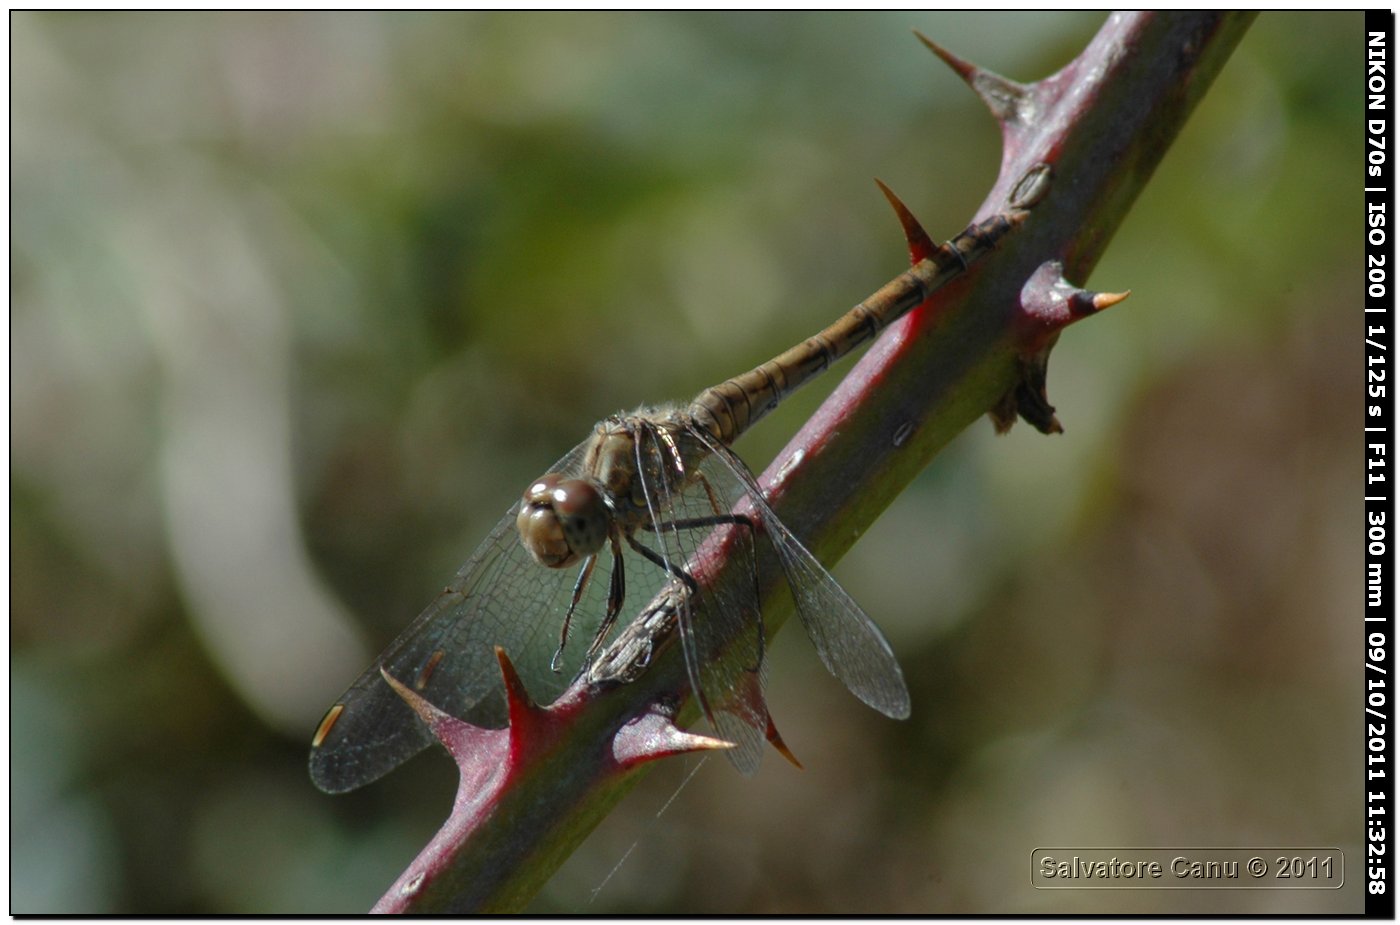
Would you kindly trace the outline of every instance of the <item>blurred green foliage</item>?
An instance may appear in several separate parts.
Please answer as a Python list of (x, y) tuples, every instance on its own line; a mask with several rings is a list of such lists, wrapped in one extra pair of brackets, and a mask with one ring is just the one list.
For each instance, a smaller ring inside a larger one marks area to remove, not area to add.
[[(442, 755), (422, 758), (366, 792), (331, 799), (313, 790), (303, 770), (307, 739), (321, 711), (452, 573), (525, 484), (604, 414), (644, 402), (682, 399), (811, 333), (901, 269), (900, 233), (868, 177), (885, 179), (937, 234), (961, 230), (997, 172), (998, 131), (974, 98), (908, 34), (914, 26), (964, 56), (1021, 81), (1047, 75), (1075, 55), (1102, 21), (1096, 14), (63, 14), (12, 16), (11, 912), (159, 913), (356, 912), (369, 906), (445, 817), (455, 780)], [(659, 820), (654, 817), (688, 769), (680, 762), (653, 775), (589, 840), (536, 901), (537, 912), (1335, 912), (1360, 910), (1359, 879), (1339, 892), (1033, 892), (1028, 853), (1042, 845), (1336, 845), (1360, 861), (1359, 607), (1361, 15), (1316, 13), (1261, 16), (1165, 161), (1090, 282), (1134, 298), (1064, 337), (1049, 376), (1066, 435), (966, 433), (853, 549), (836, 573), (889, 633), (914, 688), (914, 719), (888, 723), (843, 694), (794, 632), (778, 639), (770, 683), (773, 710), (807, 772), (770, 760), (751, 782), (710, 761)], [(835, 382), (838, 371), (765, 421), (738, 449), (761, 470)]]

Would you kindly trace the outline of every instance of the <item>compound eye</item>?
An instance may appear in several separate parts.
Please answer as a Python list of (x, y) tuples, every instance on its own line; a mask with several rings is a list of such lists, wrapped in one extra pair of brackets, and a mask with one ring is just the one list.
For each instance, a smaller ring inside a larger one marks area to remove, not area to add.
[(611, 524), (610, 511), (599, 488), (587, 480), (565, 478), (555, 472), (536, 480), (525, 493), (524, 502), (517, 518), (517, 526), (522, 542), (534, 558), (542, 564), (554, 568), (564, 567), (597, 553), (605, 543)]

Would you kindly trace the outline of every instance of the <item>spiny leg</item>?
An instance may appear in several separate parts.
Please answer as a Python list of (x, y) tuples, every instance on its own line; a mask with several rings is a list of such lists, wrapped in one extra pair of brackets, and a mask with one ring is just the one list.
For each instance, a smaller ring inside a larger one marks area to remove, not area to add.
[[(754, 601), (760, 605), (756, 616), (757, 630), (757, 656), (754, 664), (745, 669), (753, 673), (758, 672), (762, 666), (766, 650), (765, 628), (761, 616), (761, 598), (757, 565), (757, 549), (753, 537), (756, 531), (754, 521), (745, 515), (719, 513), (722, 509), (707, 478), (702, 474), (697, 474), (697, 480), (704, 489), (711, 507), (716, 515), (668, 521), (658, 524), (648, 524), (644, 527), (658, 532), (663, 529), (689, 529), (727, 525), (739, 525), (747, 528), (750, 536), (749, 553), (751, 561), (749, 570), (754, 582)], [(665, 568), (665, 564), (658, 556), (633, 541), (632, 545), (653, 561)], [(688, 574), (674, 570), (686, 582), (691, 591), (695, 591), (695, 584)]]
[[(653, 472), (642, 437), (646, 437), (656, 458), (675, 468), (677, 477), (685, 477), (684, 459), (671, 433), (663, 427), (657, 427), (642, 420), (634, 436), (634, 456), (638, 473), (642, 473), (641, 486), (649, 518), (642, 524), (643, 528), (659, 534), (669, 530), (674, 535), (681, 529), (716, 525), (721, 522), (703, 518), (684, 520), (661, 520), (661, 514), (670, 510), (674, 502), (673, 491), (676, 487), (660, 472), (654, 481), (647, 474)], [(662, 552), (658, 553), (643, 545), (629, 532), (626, 537), (629, 545), (644, 557), (681, 581), (693, 595), (697, 590), (697, 582), (678, 564), (672, 563), (665, 554), (666, 548), (663, 540)]]
[[(645, 558), (679, 580), (688, 593), (676, 596), (676, 618), (686, 670), (694, 693), (705, 716), (714, 722), (715, 717), (701, 681), (702, 668), (694, 639), (691, 605), (697, 586), (693, 578), (669, 561), (663, 534), (669, 528), (675, 539), (676, 527), (664, 524), (662, 514), (671, 510), (673, 485), (667, 476), (665, 460), (669, 459), (678, 477), (685, 477), (684, 461), (673, 438), (641, 419), (633, 432), (634, 458), (650, 527), (662, 540), (661, 552), (657, 553), (639, 543), (630, 531), (626, 537), (629, 544)], [(654, 468), (650, 463), (654, 460), (658, 463)]]
[[(692, 576), (681, 567), (673, 564), (659, 554), (637, 541), (630, 533), (626, 538), (631, 547), (650, 561), (680, 580), (692, 594), (698, 592), (698, 586)], [(673, 525), (668, 523), (663, 527), (669, 527)]]
[(610, 532), (610, 539), (613, 562), (609, 586), (609, 596), (605, 615), (585, 656), (585, 661), (591, 661), (603, 644), (621, 609), (625, 598), (625, 569), (617, 530)]
[[(730, 514), (675, 520), (656, 525), (646, 525), (646, 529), (658, 531), (665, 529), (688, 529), (726, 525), (736, 525), (748, 528), (751, 538), (754, 532), (754, 521), (747, 516)], [(663, 557), (639, 543), (629, 534), (628, 541), (631, 546), (649, 560), (681, 580), (692, 594), (699, 588), (693, 578), (683, 569), (667, 562)], [(757, 672), (762, 664), (766, 647), (765, 634), (760, 608), (757, 618), (757, 658), (754, 665), (745, 669), (751, 672)], [(758, 576), (756, 545), (751, 541), (748, 548), (751, 560), (749, 571), (754, 581), (754, 598), (756, 602), (761, 600)]]
[[(690, 518), (643, 524), (643, 528), (658, 533), (663, 530), (693, 529), (726, 525), (738, 525), (746, 527), (752, 533), (754, 529), (754, 522), (748, 516), (729, 514), (718, 514), (714, 516)], [(661, 555), (641, 544), (630, 534), (626, 537), (630, 546), (650, 561), (681, 580), (692, 593), (698, 590), (696, 582), (684, 569), (671, 563)], [(708, 494), (710, 487), (702, 475), (699, 480), (705, 485)], [(713, 494), (710, 501), (714, 504)]]
[(550, 662), (551, 670), (557, 673), (561, 670), (563, 653), (567, 642), (572, 617), (580, 601), (590, 579), (597, 560), (597, 555), (587, 557), (582, 567), (572, 593), (572, 598), (562, 623), (559, 645)]
[(644, 524), (642, 528), (656, 532), (666, 529), (693, 529), (725, 525), (742, 525), (752, 530), (754, 525), (751, 519), (745, 515), (722, 515), (682, 519), (665, 521), (658, 524)]

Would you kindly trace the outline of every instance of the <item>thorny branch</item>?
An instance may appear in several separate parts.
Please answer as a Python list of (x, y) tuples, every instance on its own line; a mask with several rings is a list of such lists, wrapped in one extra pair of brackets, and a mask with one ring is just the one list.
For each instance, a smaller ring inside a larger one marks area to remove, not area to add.
[[(788, 527), (827, 563), (835, 560), (950, 439), (986, 412), (1004, 429), (1018, 413), (1043, 432), (1060, 429), (1045, 390), (1048, 355), (1064, 326), (1105, 306), (1070, 282), (1083, 282), (1177, 133), (1252, 21), (1252, 14), (1226, 13), (1113, 14), (1082, 54), (1053, 76), (1025, 86), (979, 69), (925, 40), (984, 100), (1003, 129), (1002, 171), (976, 218), (985, 218), (1006, 202), (1012, 186), (1036, 164), (1050, 164), (1056, 178), (1031, 221), (959, 283), (947, 288), (886, 331), (760, 479), (766, 495)], [(448, 823), (376, 905), (376, 912), (503, 911), (520, 909), (638, 778), (638, 769), (664, 755), (723, 745), (679, 730), (689, 714), (673, 715), (687, 693), (685, 670), (667, 624), (674, 619), (665, 598), (653, 602), (597, 663), (589, 679), (583, 678), (548, 708), (534, 705), (502, 655), (511, 706), (511, 728), (481, 731), (407, 696), (461, 765), (462, 782)], [(767, 592), (782, 581), (775, 562), (759, 562)], [(764, 613), (770, 636), (786, 616), (777, 608)]]

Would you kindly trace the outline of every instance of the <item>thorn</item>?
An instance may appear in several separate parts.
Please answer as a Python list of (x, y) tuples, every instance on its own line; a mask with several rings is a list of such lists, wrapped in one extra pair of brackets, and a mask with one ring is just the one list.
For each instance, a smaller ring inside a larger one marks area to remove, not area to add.
[(913, 33), (924, 45), (941, 59), (966, 82), (971, 83), (978, 72), (978, 68), (970, 63), (958, 57), (929, 38), (917, 29), (912, 29)]
[(380, 674), (395, 693), (441, 738), (440, 729), (444, 728), (448, 723), (459, 722), (453, 717), (438, 708), (412, 689), (402, 683), (381, 666)]
[(1095, 292), (1075, 286), (1064, 279), (1061, 263), (1048, 260), (1035, 271), (1022, 289), (1021, 298), (1023, 317), (1027, 323), (1028, 339), (1025, 346), (1032, 350), (1039, 350), (1047, 345), (1039, 342), (1051, 333), (1056, 332), (1074, 322), (1122, 302), (1132, 292)]
[(726, 750), (735, 748), (735, 743), (722, 739), (682, 730), (671, 724), (663, 734), (665, 743), (671, 749), (670, 754), (690, 753), (695, 751)]
[(1107, 293), (1085, 290), (1072, 287), (1066, 297), (1066, 306), (1071, 316), (1068, 323), (1094, 314), (1121, 302), (1131, 294), (1131, 290), (1118, 293)]
[(533, 700), (514, 666), (503, 648), (496, 645), (495, 652), (501, 671), (504, 683), (508, 708), (509, 725), (514, 737), (518, 738), (526, 729), (536, 725), (543, 711)]
[(622, 726), (613, 738), (613, 758), (619, 765), (628, 768), (665, 757), (704, 751), (732, 749), (735, 743), (721, 739), (685, 731), (675, 725), (671, 716), (660, 708), (654, 707), (639, 718)]
[(1094, 295), (1091, 301), (1095, 311), (1101, 311), (1121, 302), (1131, 295), (1131, 289), (1120, 293), (1105, 293), (1101, 292)]
[(874, 178), (876, 183), (894, 210), (902, 226), (907, 242), (912, 266), (922, 260), (932, 256), (937, 247), (917, 219), (891, 189), (878, 178)]
[(500, 732), (493, 730), (487, 730), (457, 718), (435, 706), (421, 695), (391, 675), (381, 665), (380, 674), (395, 693), (408, 704), (430, 729), (434, 736), (450, 753), (465, 777), (468, 771), (467, 762), (470, 756), (480, 753), (486, 738)]
[(776, 727), (770, 713), (767, 719), (766, 737), (770, 744), (787, 760), (799, 770), (805, 769), (783, 740)]
[(1074, 322), (1122, 302), (1131, 292), (1094, 292), (1074, 286), (1064, 278), (1062, 265), (1055, 261), (1046, 261), (1032, 274), (1021, 290), (1018, 326), (1018, 370), (1016, 383), (989, 411), (998, 433), (1007, 432), (1018, 415), (1044, 434), (1062, 433), (1063, 429), (1047, 396), (1048, 360), (1062, 330)]
[(458, 768), (460, 774), (458, 797), (459, 803), (464, 793), (483, 794), (493, 787), (492, 781), (499, 781), (510, 760), (510, 731), (483, 728), (448, 714), (428, 701), (421, 695), (391, 675), (381, 665), (380, 673), (386, 682), (417, 714), (429, 728), (435, 738), (447, 751)]
[(984, 102), (1000, 123), (1018, 123), (1022, 121), (1019, 111), (1020, 105), (1030, 92), (1026, 86), (976, 66), (958, 57), (925, 36), (916, 29), (914, 33), (919, 40), (949, 66)]

